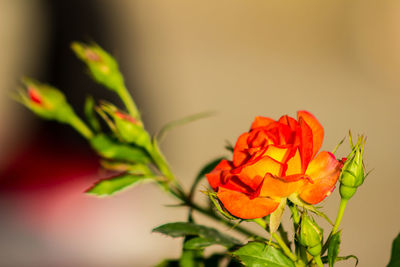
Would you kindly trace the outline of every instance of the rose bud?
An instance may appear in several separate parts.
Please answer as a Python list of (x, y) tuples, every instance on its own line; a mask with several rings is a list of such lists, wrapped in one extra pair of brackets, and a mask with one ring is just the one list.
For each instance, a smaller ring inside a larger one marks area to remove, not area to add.
[(43, 118), (51, 120), (55, 120), (59, 122), (68, 124), (72, 126), (81, 133), (85, 138), (92, 138), (92, 133), (82, 121), (77, 116), (72, 108), (67, 101), (63, 93), (57, 89), (48, 85), (40, 83), (30, 79), (26, 78), (22, 81), (25, 87), (24, 89), (20, 89), (18, 93), (17, 100), (19, 101), (36, 114)]
[(363, 184), (366, 176), (365, 175), (363, 161), (363, 155), (365, 142), (365, 138), (361, 136), (347, 159), (344, 164), (342, 170), (339, 180), (340, 180), (340, 194), (343, 199), (350, 199), (355, 193), (358, 187)]
[(90, 73), (96, 81), (110, 89), (117, 92), (123, 88), (124, 88), (124, 83), (123, 78), (119, 70), (116, 60), (99, 46), (95, 44), (89, 45), (77, 42), (73, 42), (71, 47), (77, 56), (79, 58), (86, 63), (89, 69)]
[(322, 247), (321, 244), (323, 236), (323, 232), (321, 228), (316, 224), (314, 220), (309, 217), (304, 213), (303, 213), (300, 224), (300, 227), (298, 233), (297, 233), (300, 244), (307, 248), (307, 250), (312, 256), (316, 256), (320, 255)]
[(141, 121), (120, 110), (112, 104), (103, 102), (99, 107), (105, 112), (112, 118), (115, 128), (116, 133), (124, 142), (129, 143), (133, 143), (144, 148), (150, 149), (151, 145), (151, 140), (149, 135), (144, 128)]
[(322, 145), (324, 134), (324, 129), (317, 119), (310, 113), (306, 111), (298, 111), (297, 120), (287, 115), (282, 116), (279, 120), (263, 117), (256, 117), (249, 131), (242, 134), (238, 139), (235, 145), (232, 160), (223, 160), (206, 176), (210, 185), (217, 193), (217, 197), (227, 211), (238, 218), (247, 219), (262, 218), (274, 212), (280, 204), (282, 199), (291, 199), (298, 198), (309, 204), (317, 204), (330, 194), (334, 188), (340, 173), (340, 164), (331, 152), (323, 151), (319, 152)]
[(67, 102), (63, 93), (55, 88), (48, 85), (38, 83), (38, 82), (25, 78), (23, 81), (26, 89), (19, 90), (19, 99), (21, 102), (35, 113), (44, 118), (56, 120), (60, 122), (66, 123), (74, 113), (71, 107)]

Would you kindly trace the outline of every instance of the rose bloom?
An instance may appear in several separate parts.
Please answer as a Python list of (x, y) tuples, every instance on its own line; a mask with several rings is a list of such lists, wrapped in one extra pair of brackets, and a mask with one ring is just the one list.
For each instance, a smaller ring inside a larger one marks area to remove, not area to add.
[(216, 166), (214, 170), (206, 175), (210, 185), (217, 193), (218, 198), (228, 212), (237, 217), (244, 219), (261, 218), (273, 212), (278, 206), (282, 198), (298, 195), (306, 203), (315, 204), (320, 202), (333, 191), (340, 173), (341, 166), (332, 153), (325, 151), (318, 153), (323, 141), (324, 129), (315, 117), (307, 111), (298, 111), (297, 120), (286, 115), (281, 117), (278, 121), (265, 117), (256, 117), (249, 131), (242, 134), (238, 139), (234, 148), (232, 161), (223, 160)]

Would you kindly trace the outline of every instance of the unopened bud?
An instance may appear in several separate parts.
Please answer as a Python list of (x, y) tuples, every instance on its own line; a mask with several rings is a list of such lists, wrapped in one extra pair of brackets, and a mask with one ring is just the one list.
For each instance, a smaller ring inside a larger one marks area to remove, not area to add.
[(72, 49), (79, 58), (86, 63), (91, 74), (94, 80), (114, 91), (121, 90), (124, 86), (123, 78), (119, 70), (118, 65), (115, 59), (98, 45), (94, 44), (89, 45), (84, 43), (74, 42), (71, 46)]
[(300, 224), (300, 228), (298, 234), (298, 238), (300, 243), (307, 248), (307, 251), (313, 256), (315, 256), (320, 255), (322, 247), (321, 245), (323, 234), (323, 232), (321, 228), (316, 224), (314, 220), (309, 217), (304, 213), (303, 213)]
[(35, 113), (43, 118), (55, 120), (66, 123), (72, 118), (75, 114), (70, 106), (67, 102), (64, 94), (55, 88), (48, 85), (37, 82), (30, 79), (25, 78), (23, 82), (26, 88), (19, 91), (19, 100), (27, 107)]
[(365, 179), (365, 175), (363, 163), (363, 155), (365, 140), (363, 137), (360, 137), (357, 143), (354, 147), (348, 158), (345, 162), (343, 166), (340, 178), (339, 177), (340, 183), (340, 194), (343, 199), (350, 199), (355, 193), (358, 187), (363, 184)]
[(32, 87), (28, 87), (27, 90), (30, 100), (31, 100), (35, 103), (39, 104), (39, 106), (42, 102), (42, 98), (38, 91), (33, 87), (31, 86)]
[(151, 148), (151, 140), (149, 135), (146, 130), (145, 130), (141, 121), (120, 110), (112, 104), (108, 103), (101, 103), (100, 108), (105, 112), (112, 118), (115, 125), (116, 134), (125, 142), (135, 144), (144, 148)]

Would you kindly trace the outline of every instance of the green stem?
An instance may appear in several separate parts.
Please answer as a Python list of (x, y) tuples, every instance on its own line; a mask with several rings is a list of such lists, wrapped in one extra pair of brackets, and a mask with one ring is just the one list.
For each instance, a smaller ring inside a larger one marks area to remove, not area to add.
[(129, 113), (132, 117), (140, 119), (140, 115), (138, 111), (137, 107), (132, 98), (130, 94), (125, 86), (121, 86), (117, 91), (118, 94), (121, 99), (126, 107)]
[(314, 260), (317, 265), (317, 266), (322, 267), (323, 267), (323, 263), (321, 259), (320, 255), (316, 256), (314, 256)]
[(286, 256), (287, 256), (294, 262), (298, 261), (297, 260), (297, 258), (286, 245), (285, 243), (278, 234), (274, 233), (272, 233), (272, 236), (277, 242)]
[(90, 129), (79, 117), (75, 116), (69, 121), (69, 124), (80, 133), (83, 137), (87, 139), (91, 139), (93, 137), (93, 133)]
[(340, 203), (338, 212), (335, 223), (327, 240), (323, 246), (321, 253), (322, 256), (328, 248), (331, 237), (336, 233), (339, 227), (344, 214), (345, 209), (348, 202), (348, 199), (344, 199), (342, 198)]
[(300, 217), (298, 211), (298, 210), (295, 204), (291, 204), (293, 205), (289, 205), (290, 210), (292, 214), (293, 221), (295, 225), (296, 229), (297, 227), (297, 226), (300, 222)]
[(335, 234), (337, 231), (339, 227), (348, 201), (348, 199), (343, 199), (342, 197), (340, 204), (336, 220), (331, 232), (331, 235)]

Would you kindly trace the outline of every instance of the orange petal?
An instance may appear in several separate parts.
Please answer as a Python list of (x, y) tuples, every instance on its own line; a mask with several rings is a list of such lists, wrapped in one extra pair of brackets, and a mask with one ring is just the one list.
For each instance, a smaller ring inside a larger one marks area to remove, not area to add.
[(303, 174), (306, 170), (308, 165), (313, 157), (313, 136), (311, 128), (308, 125), (302, 118), (299, 119), (300, 131), (300, 142), (299, 147), (302, 165), (302, 168)]
[(281, 117), (278, 122), (279, 122), (290, 127), (290, 129), (294, 131), (294, 129), (295, 131), (298, 125), (298, 122), (293, 118), (287, 115), (285, 115)]
[(306, 175), (310, 177), (313, 182), (306, 185), (300, 194), (300, 197), (305, 201), (311, 204), (315, 204), (320, 202), (327, 196), (332, 192), (338, 179), (340, 172), (340, 164), (331, 152), (323, 151), (318, 154), (316, 158), (310, 162), (306, 172)]
[(261, 188), (260, 192), (260, 196), (279, 197), (286, 197), (290, 195), (295, 192), (298, 192), (300, 188), (301, 188), (308, 182), (306, 179), (302, 179), (292, 182), (287, 182), (282, 179), (271, 176), (273, 175), (268, 174), (264, 177), (264, 181)]
[(298, 149), (296, 149), (296, 152), (293, 157), (288, 160), (287, 163), (286, 176), (296, 175), (299, 174), (303, 173), (302, 170), (302, 164), (300, 154)]
[(211, 187), (215, 190), (216, 190), (216, 188), (222, 184), (221, 175), (223, 171), (231, 170), (232, 168), (230, 162), (226, 160), (222, 160), (214, 169), (214, 170), (207, 174), (206, 173), (206, 177)]
[(255, 128), (268, 126), (270, 124), (276, 121), (270, 118), (259, 116), (257, 116), (251, 126), (251, 130)]
[(313, 134), (313, 150), (312, 159), (316, 155), (320, 148), (321, 148), (324, 136), (324, 130), (322, 126), (316, 118), (310, 112), (306, 111), (298, 111), (297, 116), (298, 114), (298, 119), (302, 118), (307, 124), (311, 129)]
[(290, 150), (287, 146), (283, 146), (269, 145), (264, 155), (264, 156), (268, 156), (277, 161), (282, 163), (286, 162), (287, 157), (289, 156)]
[(268, 156), (265, 156), (251, 164), (247, 165), (246, 165), (241, 169), (240, 173), (240, 177), (247, 178), (251, 179), (257, 176), (263, 177), (268, 173), (269, 173), (275, 176), (281, 176), (284, 168), (284, 165)]
[(239, 166), (240, 165), (250, 157), (246, 151), (249, 147), (248, 146), (247, 140), (249, 136), (249, 133), (246, 132), (239, 136), (239, 137), (235, 145), (233, 156), (233, 162), (235, 166)]
[(258, 197), (251, 199), (245, 194), (220, 187), (218, 190), (217, 196), (222, 203), (226, 210), (233, 215), (239, 218), (246, 219), (250, 219), (261, 218), (273, 212), (278, 206), (280, 203), (269, 198), (263, 197)]

